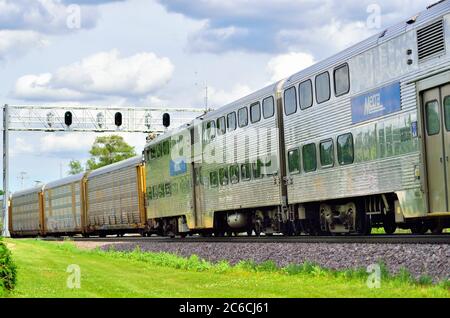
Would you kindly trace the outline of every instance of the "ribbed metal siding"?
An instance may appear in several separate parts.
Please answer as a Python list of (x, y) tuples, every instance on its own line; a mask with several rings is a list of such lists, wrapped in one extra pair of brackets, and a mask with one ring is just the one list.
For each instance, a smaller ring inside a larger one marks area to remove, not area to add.
[(137, 167), (135, 165), (95, 176), (88, 179), (87, 192), (88, 201), (87, 220), (88, 227), (99, 230), (124, 229), (132, 227), (136, 227), (143, 222), (140, 216), (138, 194), (137, 171)]
[(12, 202), (12, 221), (13, 233), (22, 234), (36, 234), (40, 232), (40, 211), (39, 198), (38, 193), (29, 193), (27, 194), (13, 197)]
[(419, 61), (422, 61), (423, 59), (432, 57), (440, 54), (445, 52), (445, 48), (444, 27), (443, 20), (440, 20), (428, 26), (418, 30), (417, 33), (418, 53)]
[(46, 187), (44, 193), (44, 218), (46, 226), (46, 230), (48, 233), (81, 232), (81, 186), (80, 182), (73, 183), (60, 186), (50, 189)]
[[(202, 165), (203, 169), (205, 209), (210, 216), (215, 211), (231, 211), (239, 209), (272, 206), (277, 206), (281, 204), (280, 186), (276, 183), (273, 176), (266, 176), (261, 179), (254, 179), (247, 181), (240, 180), (238, 184), (232, 184), (231, 180), (227, 186), (211, 187), (209, 183), (210, 171), (217, 171), (223, 167), (229, 167), (233, 164), (230, 162), (226, 164), (204, 162)], [(279, 175), (280, 171), (278, 154), (279, 144), (278, 131), (272, 129), (277, 128), (277, 111), (275, 106), (275, 114), (272, 118), (266, 119), (262, 118), (260, 122), (251, 125), (249, 118), (249, 125), (244, 128), (240, 128), (223, 136), (217, 137), (214, 143), (215, 151), (220, 154), (229, 154), (233, 152), (233, 149), (227, 149), (228, 143), (222, 139), (231, 140), (236, 139), (236, 154), (232, 162), (240, 165), (247, 162), (255, 162), (257, 158), (262, 158), (270, 156), (273, 160), (277, 160), (275, 164)], [(264, 148), (258, 146), (258, 138), (270, 138), (271, 142), (266, 144)], [(248, 100), (239, 107), (248, 106), (257, 100)], [(265, 130), (271, 130), (271, 135), (266, 135)], [(249, 137), (246, 141), (243, 137), (247, 133)], [(270, 95), (266, 95), (260, 98), (268, 97)], [(253, 131), (249, 135), (248, 131)]]

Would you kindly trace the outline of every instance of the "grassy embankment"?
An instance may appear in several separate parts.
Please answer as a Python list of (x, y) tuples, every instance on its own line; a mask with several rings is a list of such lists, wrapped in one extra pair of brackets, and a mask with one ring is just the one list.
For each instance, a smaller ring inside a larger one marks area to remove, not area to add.
[[(430, 285), (426, 279), (420, 284), (412, 281), (406, 272), (397, 277), (390, 277), (384, 272), (380, 289), (371, 289), (366, 286), (367, 274), (363, 271), (336, 272), (325, 270), (310, 264), (279, 269), (272, 263), (266, 263), (258, 266), (247, 262), (233, 267), (224, 262), (215, 265), (199, 260), (195, 257), (185, 259), (166, 254), (152, 254), (136, 251), (132, 253), (106, 252), (95, 250), (80, 250), (72, 242), (59, 243), (31, 240), (7, 240), (18, 268), (18, 282), (16, 290), (7, 296), (12, 297), (247, 297), (417, 297), (450, 297), (449, 284)], [(67, 280), (70, 274), (65, 271), (70, 264), (77, 264), (81, 270), (81, 289), (67, 289)]]

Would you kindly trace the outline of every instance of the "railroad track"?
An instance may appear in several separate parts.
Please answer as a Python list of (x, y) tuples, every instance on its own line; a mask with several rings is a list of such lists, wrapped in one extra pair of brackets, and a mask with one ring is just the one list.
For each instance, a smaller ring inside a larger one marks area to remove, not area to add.
[[(147, 237), (134, 236), (114, 237), (110, 236), (105, 238), (91, 237), (92, 238), (74, 237), (69, 239), (74, 241), (97, 242), (137, 242), (189, 243), (259, 243), (263, 244), (272, 243), (328, 243), (335, 244), (339, 243), (376, 244), (450, 244), (450, 234), (438, 235), (421, 235), (423, 236), (397, 234), (399, 235), (383, 235), (361, 236), (330, 236), (312, 237), (308, 236), (288, 237), (283, 236), (259, 237), (249, 237), (245, 236), (229, 237), (207, 237), (195, 236), (183, 238)], [(61, 237), (47, 237), (42, 240), (51, 241), (62, 241), (69, 238)]]

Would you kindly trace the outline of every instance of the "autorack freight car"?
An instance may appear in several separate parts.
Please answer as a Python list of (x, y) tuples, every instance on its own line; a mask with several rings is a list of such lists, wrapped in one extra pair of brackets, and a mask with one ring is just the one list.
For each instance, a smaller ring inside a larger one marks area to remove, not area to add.
[(146, 220), (144, 202), (145, 176), (144, 164), (141, 155), (94, 171), (75, 175), (28, 190), (18, 192), (13, 194), (10, 202), (10, 232), (13, 237), (46, 235), (55, 236), (81, 234), (85, 236), (94, 235), (121, 234), (135, 232), (144, 232)]

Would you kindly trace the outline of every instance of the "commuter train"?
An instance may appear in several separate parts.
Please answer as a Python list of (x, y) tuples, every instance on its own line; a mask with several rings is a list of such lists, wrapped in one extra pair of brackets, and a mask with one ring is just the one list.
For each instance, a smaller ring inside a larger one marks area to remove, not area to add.
[[(122, 207), (120, 186), (125, 175), (100, 180), (101, 170), (12, 195), (11, 203), (11, 234), (82, 233), (86, 235), (137, 231), (144, 235), (155, 234), (170, 236), (197, 233), (220, 236), (246, 232), (250, 235), (282, 233), (286, 235), (308, 234), (312, 235), (369, 234), (372, 228), (383, 227), (387, 233), (394, 233), (397, 228), (409, 229), (417, 235), (430, 231), (439, 233), (450, 225), (450, 1), (440, 1), (422, 12), (298, 73), (200, 117), (180, 127), (158, 136), (146, 145), (143, 154), (145, 165), (136, 158), (134, 193), (128, 187), (123, 189), (135, 204)], [(67, 201), (54, 211), (50, 201), (56, 188)], [(115, 167), (106, 167), (104, 171), (115, 173)]]

